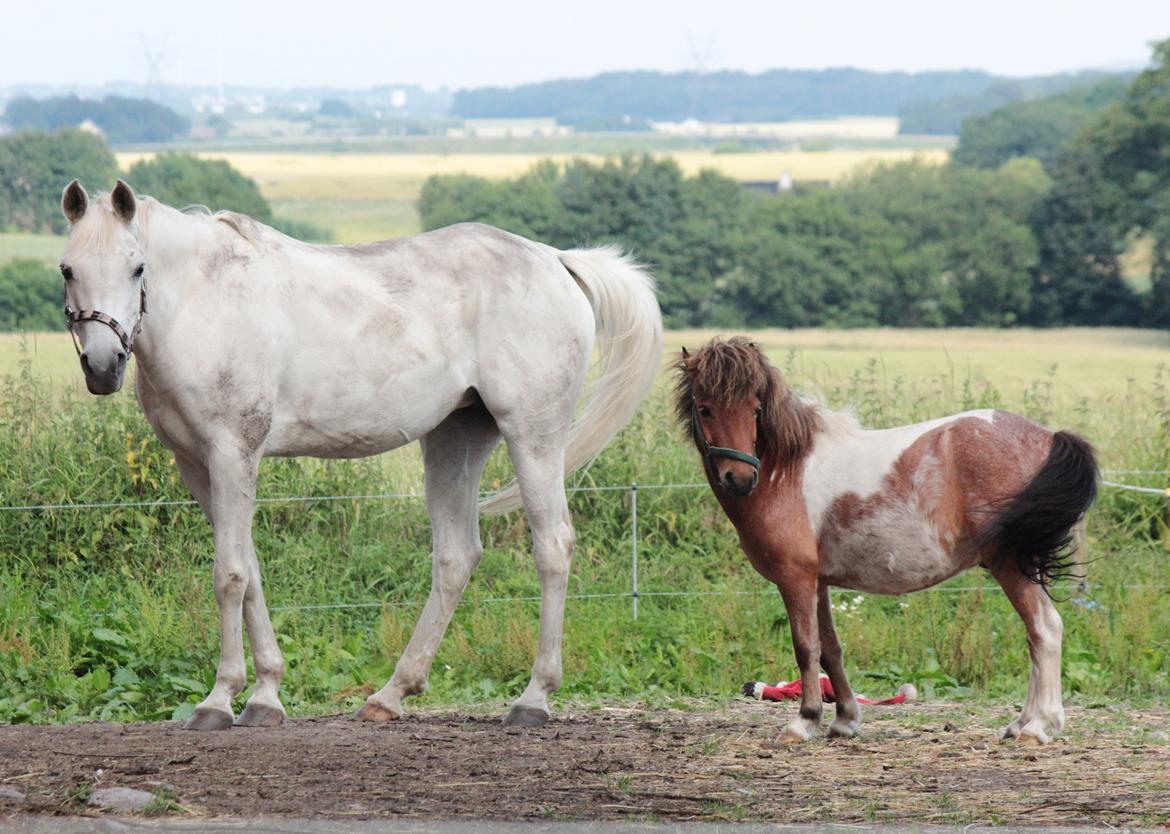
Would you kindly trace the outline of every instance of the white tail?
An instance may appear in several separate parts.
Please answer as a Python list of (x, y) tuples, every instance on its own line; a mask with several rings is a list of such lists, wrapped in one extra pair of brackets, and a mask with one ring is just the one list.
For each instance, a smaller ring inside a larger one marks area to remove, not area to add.
[[(577, 279), (593, 309), (596, 323), (600, 373), (591, 390), (591, 397), (571, 427), (565, 455), (566, 476), (590, 463), (630, 419), (652, 386), (661, 362), (662, 348), (662, 322), (651, 276), (615, 247), (561, 251), (558, 258)], [(479, 504), (480, 511), (491, 513), (503, 513), (521, 507), (518, 485), (514, 481)]]

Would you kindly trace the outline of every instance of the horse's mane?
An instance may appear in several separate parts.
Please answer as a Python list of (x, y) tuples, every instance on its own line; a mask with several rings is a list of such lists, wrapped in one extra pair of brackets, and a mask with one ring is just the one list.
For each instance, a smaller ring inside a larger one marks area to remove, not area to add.
[[(156, 213), (173, 212), (172, 216), (200, 219), (228, 227), (246, 241), (254, 243), (261, 237), (266, 226), (246, 215), (226, 210), (214, 212), (202, 205), (194, 205), (179, 209), (175, 209), (150, 196), (138, 195), (135, 221), (143, 239), (148, 239), (152, 220)], [(109, 248), (120, 225), (114, 214), (110, 192), (98, 192), (91, 198), (92, 204), (91, 209), (97, 207), (98, 211), (87, 211), (82, 220), (73, 227), (73, 240), (77, 245), (91, 247), (99, 251)]]
[(756, 344), (740, 336), (724, 340), (717, 337), (693, 353), (681, 357), (674, 365), (678, 378), (675, 395), (675, 415), (698, 446), (700, 440), (692, 430), (696, 395), (708, 397), (724, 405), (732, 405), (754, 394), (760, 400), (761, 410), (758, 443), (763, 456), (773, 455), (780, 461), (797, 461), (811, 448), (815, 434), (822, 426), (819, 410), (814, 404), (805, 401), (789, 387), (780, 372), (772, 366)]

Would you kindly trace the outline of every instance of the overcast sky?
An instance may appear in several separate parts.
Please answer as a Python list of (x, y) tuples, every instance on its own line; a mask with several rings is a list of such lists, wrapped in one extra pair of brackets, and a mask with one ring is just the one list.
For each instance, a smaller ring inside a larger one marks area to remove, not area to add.
[(1170, 0), (962, 0), (864, 0), (832, 1), (680, 0), (478, 0), (471, 2), (372, 0), (319, 0), (313, 3), (206, 0), (69, 0), (47, 3), (7, 1), (0, 22), (0, 86), (26, 82), (91, 84), (114, 80), (146, 81), (149, 73), (139, 32), (153, 50), (162, 50), (161, 79), (172, 84), (231, 83), (268, 86), (331, 86), (357, 88), (388, 83), (419, 83), (429, 88), (511, 84), (622, 69), (682, 70), (696, 67), (741, 69), (855, 67), (877, 70), (982, 69), (1004, 75), (1030, 75), (1084, 68), (1130, 68), (1146, 64), (1150, 41), (1170, 37)]

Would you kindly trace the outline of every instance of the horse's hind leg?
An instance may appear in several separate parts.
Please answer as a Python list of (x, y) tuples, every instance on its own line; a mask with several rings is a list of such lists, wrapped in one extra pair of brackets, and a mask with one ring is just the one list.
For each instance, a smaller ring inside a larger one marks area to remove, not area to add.
[(828, 585), (821, 585), (818, 589), (818, 618), (821, 649), (821, 664), (830, 680), (836, 700), (836, 716), (829, 729), (829, 737), (852, 737), (862, 723), (862, 711), (847, 679), (843, 661), (843, 650), (833, 623)]
[(1004, 563), (991, 570), (1025, 624), (1032, 663), (1027, 696), (1021, 715), (1006, 728), (1004, 738), (1017, 738), (1023, 743), (1043, 744), (1063, 728), (1065, 717), (1061, 693), (1061, 645), (1063, 628), (1061, 617), (1042, 586), (1028, 580), (1013, 563)]
[(382, 689), (370, 696), (358, 714), (360, 719), (378, 721), (398, 719), (402, 714), (402, 698), (425, 691), (430, 668), (440, 642), (471, 575), (482, 555), (477, 506), (480, 478), (485, 465), (499, 439), (499, 433), (493, 418), (480, 404), (454, 412), (422, 440), (427, 502), (432, 527), (433, 545), (432, 551), (433, 569), (431, 591), (411, 638), (397, 664), (390, 680)]
[[(548, 443), (548, 436), (534, 430), (530, 436), (516, 437), (507, 434), (509, 453), (514, 465), (533, 540), (534, 556), (541, 589), (541, 603), (538, 647), (529, 684), (513, 705), (504, 723), (510, 726), (542, 726), (551, 716), (547, 698), (559, 687), (562, 677), (562, 649), (564, 612), (570, 563), (575, 539), (564, 488), (564, 446)], [(532, 437), (541, 438), (534, 443)]]

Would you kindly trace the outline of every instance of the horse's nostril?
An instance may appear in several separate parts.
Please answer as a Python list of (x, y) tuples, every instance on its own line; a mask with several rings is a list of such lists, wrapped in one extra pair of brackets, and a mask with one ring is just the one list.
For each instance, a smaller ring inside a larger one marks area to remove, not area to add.
[(127, 359), (127, 354), (122, 351), (118, 351), (117, 356), (117, 361), (120, 366), (125, 363)]
[(92, 372), (88, 357), (85, 353), (82, 353), (80, 357), (80, 361), (84, 372), (87, 374), (91, 374)]

